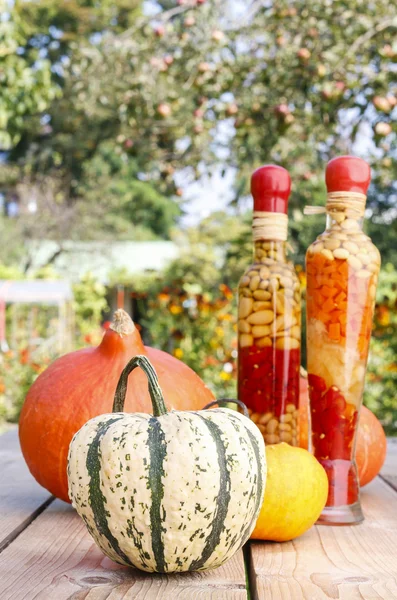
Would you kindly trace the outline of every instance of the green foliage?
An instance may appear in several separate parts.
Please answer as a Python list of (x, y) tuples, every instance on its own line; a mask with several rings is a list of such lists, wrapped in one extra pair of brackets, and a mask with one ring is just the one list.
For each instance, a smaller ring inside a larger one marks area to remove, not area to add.
[(0, 264), (0, 279), (9, 280), (18, 280), (23, 278), (23, 274), (18, 267), (14, 266), (8, 266), (1, 263)]
[(19, 415), (21, 409), (26, 395), (30, 387), (40, 373), (49, 363), (49, 357), (42, 358), (40, 364), (28, 361), (24, 351), (18, 352), (11, 351), (7, 353), (0, 353), (0, 427), (3, 421), (14, 423), (18, 421)]
[[(3, 421), (17, 422), (20, 410), (27, 392), (37, 377), (56, 357), (55, 353), (49, 351), (45, 343), (37, 348), (31, 348), (25, 327), (31, 307), (24, 305), (18, 308), (19, 317), (15, 334), (17, 348), (4, 352), (0, 351), (0, 430)], [(95, 280), (92, 275), (88, 274), (74, 285), (74, 299), (76, 348), (88, 344), (93, 345), (99, 343), (102, 335), (101, 325), (102, 313), (107, 310), (106, 293), (106, 288)], [(57, 312), (53, 307), (38, 306), (36, 316), (35, 337), (47, 338), (56, 333), (58, 321)], [(24, 275), (15, 267), (6, 267), (0, 264), (0, 279), (21, 279)], [(34, 278), (55, 278), (52, 269), (47, 268), (34, 274)], [(15, 308), (11, 305), (7, 309), (7, 322), (9, 331), (11, 316), (11, 311)]]
[(49, 106), (51, 101), (55, 98), (57, 89), (51, 80), (51, 62), (40, 55), (39, 48), (33, 49), (28, 53), (22, 53), (18, 50), (27, 43), (27, 30), (25, 21), (19, 17), (5, 0), (0, 0), (0, 58), (1, 62), (0, 79), (0, 150), (7, 150), (13, 147), (19, 140), (24, 127), (25, 119), (37, 113), (43, 113)]
[[(85, 198), (85, 202), (78, 204), (78, 209), (81, 217), (80, 222), (84, 232), (79, 233), (86, 239), (104, 236), (104, 230), (109, 237), (115, 236), (119, 239), (169, 239), (173, 227), (177, 218), (180, 214), (180, 210), (176, 202), (160, 193), (152, 183), (139, 180), (138, 167), (135, 160), (126, 160), (111, 144), (107, 143), (101, 146), (91, 160), (84, 164), (84, 170), (82, 180), (79, 185), (78, 195)], [(86, 214), (86, 201), (90, 207), (90, 212)]]
[(76, 320), (76, 324), (79, 334), (83, 336), (97, 332), (101, 321), (102, 313), (107, 310), (106, 292), (106, 288), (93, 277), (89, 272), (77, 283), (73, 285), (74, 299), (74, 308)]

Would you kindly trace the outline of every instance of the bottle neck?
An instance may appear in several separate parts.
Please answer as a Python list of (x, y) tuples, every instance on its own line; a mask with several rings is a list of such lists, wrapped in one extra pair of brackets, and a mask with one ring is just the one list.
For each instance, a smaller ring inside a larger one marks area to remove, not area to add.
[(276, 262), (287, 262), (287, 242), (285, 241), (274, 240), (264, 239), (260, 239), (254, 241), (254, 262), (263, 262), (263, 258), (267, 258)]
[(331, 212), (327, 212), (326, 221), (326, 230), (339, 231), (341, 230), (348, 234), (349, 233), (360, 232), (363, 228), (363, 217), (355, 214), (347, 216), (344, 212), (336, 212), (338, 213)]

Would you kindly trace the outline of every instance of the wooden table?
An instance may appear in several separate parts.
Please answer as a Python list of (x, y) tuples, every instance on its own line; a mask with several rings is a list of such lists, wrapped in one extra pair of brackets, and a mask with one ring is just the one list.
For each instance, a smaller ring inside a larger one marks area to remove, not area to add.
[(242, 600), (248, 598), (262, 600), (364, 600), (397, 599), (397, 440), (390, 442), (387, 462), (380, 477), (366, 487), (361, 495), (366, 522), (354, 527), (314, 527), (298, 539), (288, 543), (251, 543), (221, 568), (205, 573), (182, 574), (171, 576), (147, 574), (117, 565), (104, 556), (91, 539), (83, 523), (70, 506), (52, 497), (32, 479), (20, 454), (16, 431), (10, 431), (0, 437), (0, 600), (7, 600), (150, 600), (185, 599)]

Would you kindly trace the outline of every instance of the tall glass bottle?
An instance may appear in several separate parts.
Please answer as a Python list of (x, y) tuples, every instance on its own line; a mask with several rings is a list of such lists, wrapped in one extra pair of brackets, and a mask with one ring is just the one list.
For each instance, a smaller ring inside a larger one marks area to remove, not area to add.
[(356, 157), (346, 156), (333, 159), (328, 163), (326, 171), (327, 197), (326, 209), (327, 217), (326, 229), (308, 249), (306, 257), (307, 285), (307, 359), (312, 431), (312, 442), (315, 455), (327, 472), (329, 483), (329, 492), (327, 504), (318, 522), (328, 524), (343, 524), (360, 522), (363, 518), (359, 497), (359, 486), (354, 455), (359, 412), (361, 406), (380, 260), (379, 252), (362, 230), (367, 188), (370, 181), (370, 168), (366, 162)]
[(297, 446), (299, 442), (298, 422), (301, 314), (300, 284), (291, 262), (287, 261), (286, 246), (288, 222), (287, 209), (291, 183), (289, 173), (280, 166), (268, 165), (255, 170), (251, 180), (251, 191), (254, 201), (253, 225), (254, 251), (253, 263), (246, 270), (239, 283), (238, 326), (238, 397), (247, 405), (252, 420), (256, 422), (268, 444), (284, 442)]

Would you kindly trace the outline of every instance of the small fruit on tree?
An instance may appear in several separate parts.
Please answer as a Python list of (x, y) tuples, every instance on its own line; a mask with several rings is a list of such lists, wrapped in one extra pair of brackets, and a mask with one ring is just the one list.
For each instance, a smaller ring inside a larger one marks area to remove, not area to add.
[(211, 67), (209, 63), (207, 62), (200, 62), (197, 67), (199, 71), (199, 72), (203, 73), (207, 72), (211, 70)]
[(288, 105), (286, 103), (282, 103), (275, 106), (274, 111), (277, 116), (285, 118), (286, 116), (290, 114), (290, 110)]
[(379, 52), (381, 55), (387, 58), (391, 58), (391, 59), (395, 58), (396, 54), (396, 53), (393, 49), (393, 48), (390, 44), (386, 44)]
[(194, 17), (193, 16), (189, 16), (185, 18), (184, 22), (184, 26), (187, 27), (192, 27), (195, 23), (196, 22)]
[(170, 116), (172, 111), (170, 105), (166, 103), (160, 103), (157, 107), (157, 112), (161, 117), (165, 118)]
[(298, 58), (302, 60), (303, 61), (307, 61), (311, 56), (311, 52), (306, 48), (300, 48), (297, 53)]
[(388, 94), (387, 99), (392, 109), (393, 108), (397, 105), (397, 97), (393, 95), (389, 95)]
[(168, 66), (169, 66), (173, 63), (174, 59), (171, 55), (165, 55), (163, 59), (164, 63)]
[(165, 33), (165, 28), (163, 25), (159, 25), (155, 27), (154, 32), (157, 37), (163, 37)]
[(238, 107), (236, 103), (231, 103), (226, 107), (226, 111), (225, 111), (228, 116), (233, 116), (237, 114), (238, 112)]
[(389, 99), (390, 98), (379, 96), (374, 96), (373, 100), (372, 101), (373, 104), (376, 109), (385, 112), (389, 112), (391, 109), (391, 105)]
[(385, 137), (391, 133), (392, 132), (392, 128), (390, 124), (385, 122), (378, 122), (375, 126), (374, 130), (377, 135), (381, 137)]
[(332, 89), (330, 85), (326, 85), (321, 92), (321, 95), (324, 100), (331, 100), (334, 96), (333, 90)]
[(214, 30), (211, 35), (212, 39), (215, 41), (219, 42), (223, 40), (225, 36), (224, 37), (224, 33), (220, 30)]

